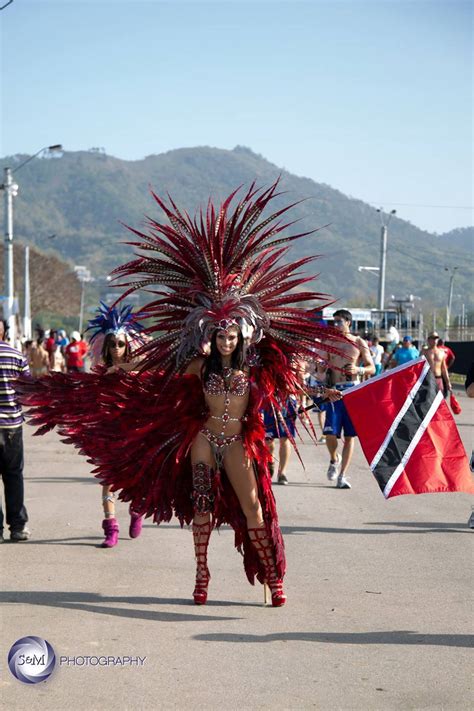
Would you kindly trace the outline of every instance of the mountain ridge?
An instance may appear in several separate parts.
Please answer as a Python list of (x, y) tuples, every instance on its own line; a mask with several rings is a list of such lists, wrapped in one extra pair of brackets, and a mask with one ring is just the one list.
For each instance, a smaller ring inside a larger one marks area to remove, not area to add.
[[(205, 209), (209, 195), (219, 202), (240, 184), (247, 186), (255, 179), (259, 185), (268, 185), (281, 174), (281, 185), (286, 194), (275, 199), (276, 210), (287, 203), (305, 199), (292, 210), (293, 218), (302, 220), (297, 231), (319, 228), (316, 234), (295, 243), (291, 250), (291, 257), (324, 254), (324, 259), (317, 264), (321, 271), (316, 288), (352, 305), (375, 305), (378, 281), (373, 274), (358, 271), (358, 266), (378, 266), (380, 246), (380, 218), (375, 208), (324, 183), (294, 175), (276, 166), (248, 148), (237, 145), (232, 151), (208, 147), (180, 148), (132, 161), (127, 161), (100, 153), (83, 151), (67, 152), (59, 159), (43, 159), (32, 161), (18, 173), (19, 194), (15, 201), (15, 239), (38, 246), (74, 263), (87, 265), (95, 276), (103, 276), (117, 265), (130, 259), (133, 251), (124, 244), (130, 237), (120, 223), (140, 229), (147, 214), (161, 220), (161, 211), (150, 196), (150, 186), (161, 196), (171, 195), (177, 204), (193, 214), (200, 205)], [(472, 253), (473, 228), (458, 228), (442, 235), (432, 234), (394, 216), (389, 225), (386, 294), (402, 297), (411, 293), (421, 297), (425, 308), (445, 306), (450, 280), (443, 267), (458, 266), (455, 293), (462, 292), (467, 308), (473, 304), (470, 286), (474, 264)], [(23, 156), (0, 159), (0, 165), (14, 168)]]

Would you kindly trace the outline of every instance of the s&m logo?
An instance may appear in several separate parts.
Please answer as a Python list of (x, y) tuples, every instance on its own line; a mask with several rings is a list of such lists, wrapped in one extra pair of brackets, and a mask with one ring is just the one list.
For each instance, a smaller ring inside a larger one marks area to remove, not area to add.
[(28, 636), (17, 640), (12, 646), (8, 655), (8, 663), (11, 673), (20, 681), (24, 683), (34, 684), (48, 679), (54, 669), (56, 660), (55, 653), (51, 645), (45, 640), (35, 636)]

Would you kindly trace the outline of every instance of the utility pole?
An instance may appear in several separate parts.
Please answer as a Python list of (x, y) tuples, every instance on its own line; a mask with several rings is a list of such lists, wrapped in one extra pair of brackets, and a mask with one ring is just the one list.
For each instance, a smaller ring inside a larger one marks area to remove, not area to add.
[(81, 298), (79, 320), (79, 329), (78, 329), (82, 337), (83, 321), (84, 304), (85, 292), (85, 283), (93, 280), (90, 271), (84, 266), (80, 265), (76, 265), (74, 268), (77, 277), (81, 284)]
[(384, 212), (382, 207), (376, 210), (379, 213), (381, 221), (381, 239), (380, 256), (379, 277), (378, 300), (378, 310), (384, 311), (385, 297), (386, 260), (388, 233), (388, 226), (392, 216), (396, 214), (396, 210), (392, 210), (388, 215), (388, 219), (384, 222)]
[(24, 285), (24, 308), (23, 331), (24, 338), (29, 341), (32, 335), (31, 320), (31, 311), (30, 288), (29, 252), (29, 246), (25, 246), (25, 262)]
[(8, 326), (8, 338), (11, 344), (15, 346), (16, 342), (16, 328), (14, 310), (14, 275), (13, 252), (13, 198), (17, 196), (19, 188), (17, 184), (13, 182), (12, 175), (35, 158), (41, 153), (45, 151), (52, 153), (63, 150), (61, 144), (56, 144), (41, 149), (18, 165), (13, 169), (9, 167), (4, 167), (4, 182), (0, 186), (0, 190), (4, 190), (4, 269), (5, 295), (4, 318)]
[(446, 313), (446, 321), (445, 336), (445, 340), (449, 340), (449, 335), (451, 315), (453, 294), (454, 280), (455, 274), (458, 268), (457, 266), (450, 268), (445, 266), (445, 271), (450, 272), (450, 279), (449, 286), (448, 301)]
[(13, 199), (18, 193), (18, 185), (13, 182), (11, 168), (5, 166), (3, 187), (4, 193), (4, 283), (5, 295), (4, 316), (8, 329), (8, 338), (11, 344), (15, 345), (16, 340), (15, 323), (15, 317), (13, 312), (14, 298), (14, 281), (13, 258)]

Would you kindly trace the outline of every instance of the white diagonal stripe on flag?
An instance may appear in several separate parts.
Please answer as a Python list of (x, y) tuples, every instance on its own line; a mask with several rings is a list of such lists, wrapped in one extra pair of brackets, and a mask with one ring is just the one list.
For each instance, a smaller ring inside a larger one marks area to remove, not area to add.
[(411, 405), (427, 374), (430, 369), (429, 363), (425, 360), (421, 374), (409, 393), (399, 412), (393, 421), (391, 426), (384, 440), (375, 455), (370, 465), (371, 470), (374, 471), (379, 461), (383, 455), (399, 423)]
[(438, 391), (432, 404), (410, 443), (410, 444), (400, 462), (388, 481), (383, 491), (385, 498), (389, 496), (391, 491), (397, 480), (402, 473), (413, 452), (418, 444), (422, 436), (426, 430), (444, 398), (443, 393)]

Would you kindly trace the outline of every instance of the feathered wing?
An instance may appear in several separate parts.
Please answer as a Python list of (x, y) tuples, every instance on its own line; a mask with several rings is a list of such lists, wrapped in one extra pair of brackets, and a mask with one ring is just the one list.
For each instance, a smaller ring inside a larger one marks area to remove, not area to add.
[(66, 375), (59, 373), (52, 373), (40, 379), (17, 381), (21, 404), (28, 408), (29, 423), (38, 428), (34, 435), (40, 435), (56, 427), (65, 442), (72, 444), (84, 455), (95, 468), (94, 472), (101, 481), (112, 485), (113, 490), (120, 490), (120, 499), (132, 503), (133, 508), (153, 517), (157, 522), (170, 519), (174, 510), (179, 519), (188, 523), (192, 515), (190, 501), (180, 501), (184, 492), (173, 489), (173, 472), (177, 463), (182, 463), (205, 417), (205, 410), (202, 389), (196, 376), (181, 376), (169, 384), (167, 397), (162, 397), (163, 376), (157, 372), (134, 374), (122, 372), (105, 374), (105, 368), (98, 368), (96, 373)]

